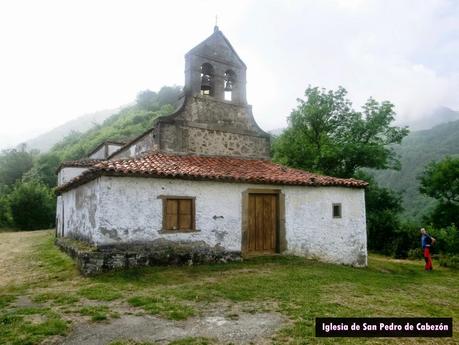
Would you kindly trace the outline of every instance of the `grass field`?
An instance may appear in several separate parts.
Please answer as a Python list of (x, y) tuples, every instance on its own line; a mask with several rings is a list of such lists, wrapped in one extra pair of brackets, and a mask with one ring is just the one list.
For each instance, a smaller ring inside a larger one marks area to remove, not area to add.
[[(231, 309), (250, 313), (265, 312), (279, 312), (288, 320), (274, 336), (263, 343), (279, 344), (459, 344), (459, 271), (438, 267), (431, 273), (424, 272), (422, 261), (397, 260), (377, 255), (370, 255), (368, 268), (363, 269), (327, 264), (295, 257), (264, 257), (237, 263), (188, 267), (154, 267), (107, 274), (90, 278), (83, 278), (77, 273), (72, 261), (53, 246), (53, 231), (0, 233), (0, 344), (38, 344), (47, 339), (48, 343), (59, 343), (76, 323), (109, 323), (127, 313), (138, 315), (151, 314), (170, 320), (181, 320), (200, 315), (208, 309), (231, 305)], [(435, 339), (431, 338), (314, 338), (314, 317), (340, 317), (390, 316), (411, 317), (454, 317), (454, 338)], [(214, 344), (217, 340), (200, 338), (184, 338), (170, 344)], [(126, 339), (111, 344), (142, 344)], [(238, 317), (237, 313), (227, 317)]]

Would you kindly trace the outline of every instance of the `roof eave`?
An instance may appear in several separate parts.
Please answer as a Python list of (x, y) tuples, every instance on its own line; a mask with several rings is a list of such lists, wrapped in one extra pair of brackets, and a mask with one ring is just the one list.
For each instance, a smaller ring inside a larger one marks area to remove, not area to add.
[(277, 185), (307, 187), (339, 187), (357, 189), (364, 189), (369, 185), (365, 181), (353, 180), (354, 184), (332, 182), (328, 183), (300, 182), (292, 181), (288, 182), (284, 181), (277, 181), (273, 180), (269, 181), (263, 181), (247, 178), (242, 178), (238, 179), (231, 177), (220, 177), (198, 176), (186, 175), (168, 174), (164, 174), (153, 172), (124, 172), (108, 170), (97, 170), (91, 167), (89, 170), (65, 184), (55, 189), (55, 193), (59, 195), (89, 182), (101, 176), (122, 177), (164, 178), (198, 181), (208, 181), (234, 183), (245, 183), (267, 185)]

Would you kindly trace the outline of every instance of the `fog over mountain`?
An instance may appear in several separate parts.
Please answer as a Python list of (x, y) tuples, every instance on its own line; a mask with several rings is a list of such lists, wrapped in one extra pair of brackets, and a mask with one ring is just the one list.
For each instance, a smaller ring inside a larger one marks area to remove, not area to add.
[(341, 85), (349, 91), (349, 97), (358, 108), (371, 96), (379, 101), (388, 100), (395, 104), (401, 120), (412, 120), (421, 116), (429, 109), (443, 105), (459, 110), (459, 55), (458, 34), (459, 2), (450, 0), (363, 1), (359, 0), (302, 1), (252, 0), (217, 1), (136, 1), (134, 5), (127, 1), (22, 1), (0, 1), (0, 40), (2, 47), (0, 58), (0, 148), (18, 143), (83, 114), (99, 109), (110, 109), (131, 101), (138, 91), (159, 89), (163, 85), (184, 84), (183, 56), (194, 44), (211, 34), (218, 13), (218, 25), (247, 66), (247, 95), (257, 121), (264, 130), (285, 127), (288, 114), (309, 85), (333, 89)]
[(449, 122), (459, 120), (459, 112), (451, 109), (447, 107), (438, 107), (432, 111), (427, 113), (423, 116), (418, 117), (413, 120), (409, 122), (402, 122), (398, 125), (407, 126), (413, 131), (424, 130), (430, 129), (440, 124)]
[(63, 124), (49, 131), (31, 139), (26, 140), (27, 148), (36, 149), (42, 152), (47, 152), (51, 147), (73, 131), (84, 132), (96, 125), (101, 124), (103, 121), (123, 108), (123, 106), (115, 109), (108, 109), (87, 114), (85, 114)]

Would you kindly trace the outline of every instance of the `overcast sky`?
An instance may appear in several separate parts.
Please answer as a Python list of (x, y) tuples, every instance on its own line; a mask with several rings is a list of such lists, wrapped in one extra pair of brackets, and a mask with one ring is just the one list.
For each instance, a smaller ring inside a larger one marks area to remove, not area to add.
[(83, 114), (119, 106), (133, 101), (138, 91), (146, 89), (157, 90), (164, 85), (184, 85), (184, 54), (211, 34), (217, 13), (219, 27), (247, 65), (248, 101), (252, 104), (255, 118), (263, 129), (269, 130), (285, 126), (287, 117), (308, 84), (329, 88), (343, 85), (358, 108), (368, 97), (395, 102), (399, 120), (413, 119), (441, 104), (459, 110), (459, 1), (427, 0), (360, 1), (356, 0), (317, 1), (190, 1), (117, 1), (111, 0), (41, 1), (1, 0), (0, 5), (0, 148), (26, 140)]

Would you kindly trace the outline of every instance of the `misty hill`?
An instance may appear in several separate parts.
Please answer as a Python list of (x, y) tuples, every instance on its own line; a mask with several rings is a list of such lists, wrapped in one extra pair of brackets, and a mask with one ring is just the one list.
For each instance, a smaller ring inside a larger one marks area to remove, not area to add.
[(182, 91), (181, 87), (177, 86), (168, 87), (164, 86), (157, 92), (147, 91), (139, 93), (136, 102), (120, 109), (115, 113), (108, 117), (100, 124), (94, 125), (89, 129), (83, 132), (72, 131), (66, 136), (55, 144), (48, 152), (47, 155), (56, 157), (59, 161), (78, 159), (86, 157), (88, 153), (104, 141), (109, 140), (126, 142), (136, 137), (153, 126), (153, 122), (157, 117), (171, 113), (177, 105), (177, 101)]
[(432, 161), (438, 161), (448, 155), (455, 156), (459, 156), (459, 120), (442, 124), (427, 130), (417, 131), (412, 132), (405, 138), (400, 146), (395, 148), (399, 155), (402, 166), (400, 171), (389, 170), (381, 171), (373, 171), (378, 183), (382, 185), (403, 193), (403, 204), (405, 208), (405, 214), (414, 219), (420, 219), (424, 213), (432, 207), (436, 200), (421, 195), (418, 190), (419, 186), (419, 182), (417, 178), (423, 171), (426, 165)]
[(445, 107), (438, 107), (438, 108), (420, 117), (403, 125), (408, 125), (412, 131), (426, 130), (434, 127), (440, 124), (449, 122), (459, 120), (459, 111), (455, 111), (449, 108)]
[(101, 123), (110, 116), (120, 111), (122, 107), (114, 109), (109, 109), (83, 115), (65, 123), (47, 132), (25, 142), (30, 149), (36, 149), (43, 153), (49, 151), (51, 147), (73, 131), (78, 132), (84, 132), (96, 125)]

